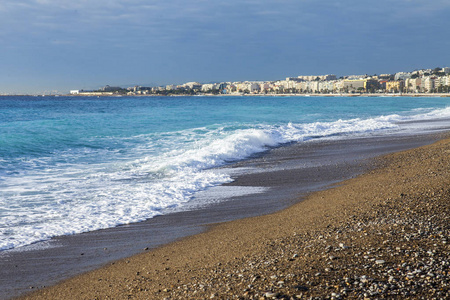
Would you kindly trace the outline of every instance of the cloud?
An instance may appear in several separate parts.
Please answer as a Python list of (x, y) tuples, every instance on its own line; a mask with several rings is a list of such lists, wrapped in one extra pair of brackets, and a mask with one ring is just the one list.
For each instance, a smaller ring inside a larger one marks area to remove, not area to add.
[(147, 37), (164, 41), (171, 39), (175, 42), (188, 36), (206, 39), (219, 33), (226, 38), (261, 36), (268, 33), (273, 38), (283, 33), (301, 37), (305, 34), (321, 34), (338, 29), (347, 29), (359, 26), (366, 27), (387, 24), (405, 24), (412, 18), (429, 17), (450, 7), (447, 0), (426, 2), (415, 0), (401, 0), (393, 2), (385, 0), (375, 1), (346, 1), (326, 0), (322, 1), (304, 0), (247, 0), (241, 1), (169, 0), (163, 1), (149, 0), (80, 0), (76, 1), (56, 0), (3, 0), (0, 6), (0, 24), (5, 33), (25, 35), (29, 33), (36, 37), (42, 37), (63, 34), (76, 38), (88, 37), (111, 40), (115, 36), (119, 39), (135, 40)]
[[(308, 49), (303, 41), (328, 47), (342, 46), (360, 41), (365, 39), (365, 43), (377, 43), (383, 35), (389, 37), (401, 28), (411, 27), (420, 32), (423, 24), (444, 11), (450, 8), (448, 1), (436, 1), (426, 2), (415, 0), (400, 0), (393, 2), (386, 0), (372, 1), (350, 0), (345, 1), (333, 0), (231, 0), (227, 1), (195, 0), (80, 0), (76, 1), (56, 0), (3, 0), (0, 4), (0, 43), (20, 47), (23, 40), (33, 43), (58, 47), (70, 46), (89, 49), (98, 47), (102, 48), (113, 47), (133, 49), (144, 48), (150, 53), (160, 53), (166, 51), (217, 51), (224, 54), (228, 49), (251, 52), (263, 47), (274, 48), (285, 52), (290, 50), (282, 47)], [(270, 43), (278, 45), (274, 47)]]
[[(97, 74), (101, 70), (109, 70), (104, 76), (127, 74), (143, 67), (148, 73), (152, 69), (159, 76), (165, 72), (167, 79), (175, 73), (184, 75), (199, 72), (223, 72), (220, 74), (237, 74), (250, 75), (258, 70), (257, 76), (267, 77), (260, 71), (271, 72), (276, 69), (280, 73), (321, 66), (325, 69), (330, 65), (344, 68), (351, 64), (370, 64), (370, 56), (388, 62), (391, 54), (414, 52), (419, 57), (424, 57), (423, 47), (449, 47), (449, 40), (445, 39), (449, 26), (450, 0), (425, 1), (421, 0), (380, 0), (376, 1), (360, 0), (236, 0), (221, 1), (215, 0), (28, 0), (1, 0), (0, 5), (0, 61), (19, 69), (18, 62), (22, 62), (21, 75), (31, 70), (43, 70), (47, 65), (55, 72), (73, 72)], [(328, 70), (337, 73), (341, 70)]]

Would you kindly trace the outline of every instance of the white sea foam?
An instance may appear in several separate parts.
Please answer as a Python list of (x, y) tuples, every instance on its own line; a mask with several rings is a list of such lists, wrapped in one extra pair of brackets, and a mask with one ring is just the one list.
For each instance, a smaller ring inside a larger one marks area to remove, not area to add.
[[(2, 216), (0, 223), (0, 250), (10, 249), (49, 239), (54, 236), (80, 233), (144, 220), (174, 208), (183, 209), (183, 204), (189, 201), (200, 191), (231, 181), (230, 175), (219, 171), (211, 172), (206, 170), (234, 161), (247, 158), (251, 155), (284, 143), (305, 141), (320, 138), (337, 138), (354, 134), (360, 134), (399, 129), (399, 122), (450, 117), (450, 108), (425, 112), (417, 111), (409, 116), (391, 115), (368, 119), (356, 119), (300, 124), (292, 123), (272, 125), (265, 124), (251, 125), (246, 124), (206, 127), (166, 133), (135, 136), (122, 141), (126, 146), (126, 150), (87, 150), (83, 153), (68, 150), (54, 155), (24, 162), (30, 166), (19, 173), (5, 178), (0, 183), (0, 204)], [(220, 197), (203, 197), (200, 201), (223, 201)]]
[(450, 106), (442, 109), (429, 109), (428, 108), (429, 112), (423, 112), (428, 110), (422, 110), (420, 111), (424, 113), (419, 114), (415, 114), (409, 117), (410, 120), (427, 120), (436, 119), (449, 118), (450, 116)]

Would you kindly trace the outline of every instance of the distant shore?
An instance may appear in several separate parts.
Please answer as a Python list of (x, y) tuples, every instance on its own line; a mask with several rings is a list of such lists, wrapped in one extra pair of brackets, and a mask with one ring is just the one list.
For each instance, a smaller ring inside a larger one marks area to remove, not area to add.
[(277, 97), (450, 97), (450, 93), (394, 93), (396, 94), (388, 93), (345, 93), (317, 94), (313, 93), (309, 94), (299, 93), (271, 94), (246, 94), (242, 93), (224, 94), (207, 94), (209, 93), (195, 95), (189, 94), (176, 94), (162, 95), (156, 94), (134, 95), (94, 92), (96, 93), (65, 94), (57, 95), (0, 95), (0, 97), (173, 97), (190, 96), (194, 97), (199, 96), (220, 97), (233, 96), (254, 96)]
[[(450, 97), (450, 93), (412, 93), (392, 94), (386, 93), (388, 94), (372, 93), (374, 94), (358, 93), (346, 93), (342, 94), (341, 93), (337, 94), (241, 94), (237, 96), (279, 96), (312, 97)], [(232, 96), (232, 94), (228, 95), (222, 95), (225, 96)], [(212, 94), (207, 96), (213, 96)]]
[(450, 297), (450, 273), (448, 216), (450, 212), (450, 177), (448, 161), (450, 146), (450, 138), (434, 144), (385, 156), (376, 162), (377, 168), (353, 179), (348, 180), (331, 189), (311, 194), (306, 200), (280, 212), (269, 215), (239, 220), (214, 226), (208, 231), (133, 257), (121, 260), (98, 270), (81, 275), (49, 288), (45, 288), (19, 299), (127, 299), (224, 299), (240, 297), (244, 299), (300, 299), (312, 297), (345, 298), (395, 297), (406, 299), (425, 297), (441, 299)]
[(450, 93), (400, 93), (396, 94), (384, 93), (344, 93), (322, 94), (305, 94), (301, 93), (297, 94), (290, 93), (284, 94), (235, 94), (237, 93), (229, 94), (200, 94), (196, 95), (186, 94), (178, 94), (160, 95), (156, 94), (136, 95), (126, 95), (107, 93), (83, 93), (74, 95), (70, 94), (62, 95), (60, 96), (83, 97), (150, 97), (174, 97), (193, 96), (191, 97), (200, 96), (216, 97), (237, 96), (251, 96), (274, 97), (450, 97)]

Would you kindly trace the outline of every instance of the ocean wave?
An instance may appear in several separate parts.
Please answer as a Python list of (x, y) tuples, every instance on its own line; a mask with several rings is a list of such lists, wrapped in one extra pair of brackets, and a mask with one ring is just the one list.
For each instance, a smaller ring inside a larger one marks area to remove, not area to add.
[(168, 208), (179, 207), (194, 197), (196, 193), (232, 180), (229, 175), (210, 169), (235, 161), (247, 158), (255, 154), (286, 143), (332, 138), (345, 138), (349, 136), (397, 130), (400, 122), (450, 117), (450, 107), (425, 112), (419, 110), (407, 115), (394, 114), (364, 119), (358, 118), (325, 122), (270, 124), (222, 124), (170, 132), (145, 134), (113, 141), (122, 145), (119, 149), (108, 149), (68, 150), (56, 152), (50, 157), (42, 157), (25, 162), (31, 166), (0, 181), (1, 191), (0, 203), (3, 208), (0, 226), (0, 250), (15, 248), (60, 235), (65, 235), (91, 231), (144, 220), (163, 213)]
[(414, 115), (410, 117), (410, 120), (417, 120), (415, 121), (424, 120), (440, 119), (445, 118), (450, 118), (450, 106), (445, 108), (439, 109), (428, 109), (431, 111), (427, 112), (425, 112), (419, 111), (422, 112), (418, 114), (414, 114)]

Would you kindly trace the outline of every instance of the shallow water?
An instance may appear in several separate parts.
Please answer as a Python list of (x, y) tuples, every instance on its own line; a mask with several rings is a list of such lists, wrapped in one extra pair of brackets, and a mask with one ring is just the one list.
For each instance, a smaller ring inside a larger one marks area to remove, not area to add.
[(246, 160), (240, 161), (207, 171), (228, 174), (233, 181), (223, 185), (213, 187), (197, 193), (195, 197), (182, 206), (176, 206), (166, 209), (164, 214), (142, 222), (79, 234), (59, 236), (49, 240), (0, 252), (0, 299), (20, 295), (34, 289), (54, 284), (61, 280), (101, 266), (112, 261), (130, 256), (144, 251), (202, 231), (212, 224), (271, 213), (287, 207), (301, 200), (305, 194), (328, 187), (333, 184), (356, 175), (373, 167), (370, 158), (379, 155), (427, 144), (439, 138), (443, 126), (449, 131), (450, 122), (439, 122), (439, 130), (432, 130), (438, 134), (411, 135), (393, 134), (345, 139), (314, 141), (306, 143), (294, 143), (281, 147), (277, 147)]
[(444, 125), (431, 121), (446, 119), (450, 114), (449, 98), (419, 98), (397, 97), (393, 98), (287, 97), (116, 97), (93, 98), (85, 97), (0, 97), (0, 250), (14, 249), (57, 236), (87, 232), (141, 221), (175, 211), (189, 210), (192, 206), (205, 207), (227, 197), (203, 197), (199, 194), (233, 180), (233, 175), (224, 169), (212, 169), (245, 159), (286, 143), (303, 143), (377, 135), (408, 134), (424, 132)]

